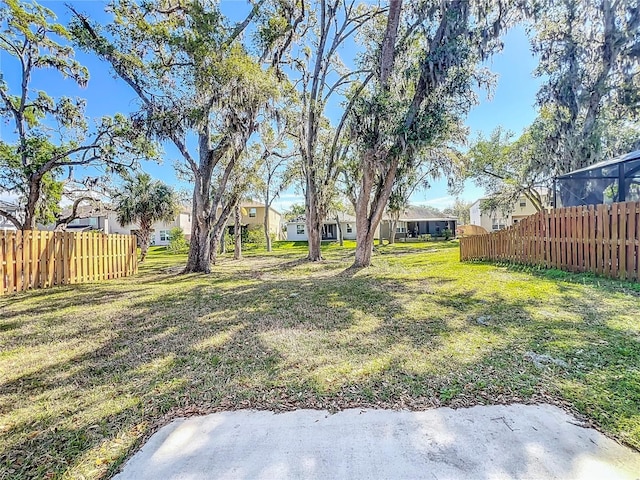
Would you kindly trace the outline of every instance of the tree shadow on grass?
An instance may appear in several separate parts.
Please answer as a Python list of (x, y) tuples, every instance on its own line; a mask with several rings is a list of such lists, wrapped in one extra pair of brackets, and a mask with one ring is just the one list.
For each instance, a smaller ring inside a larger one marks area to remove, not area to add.
[[(264, 331), (313, 330), (335, 331), (352, 326), (354, 310), (378, 314), (392, 308), (393, 299), (371, 285), (371, 281), (345, 283), (308, 280), (296, 281), (292, 280), (237, 286), (218, 292), (217, 288), (208, 284), (176, 289), (163, 295), (148, 295), (144, 291), (139, 299), (124, 306), (112, 323), (101, 328), (111, 328), (111, 335), (96, 348), (18, 375), (0, 384), (0, 391), (9, 415), (8, 428), (2, 432), (10, 438), (0, 460), (0, 464), (11, 465), (16, 478), (38, 476), (52, 472), (59, 475), (79, 464), (106, 473), (106, 469), (84, 464), (86, 455), (103, 455), (95, 451), (104, 443), (114, 443), (119, 432), (135, 429), (145, 422), (152, 424), (168, 412), (193, 407), (204, 409), (251, 407), (258, 402), (272, 407), (285, 401), (283, 387), (278, 380), (282, 359), (273, 346), (264, 342)], [(60, 319), (72, 328), (93, 310), (88, 295), (81, 294), (66, 300), (70, 304), (83, 301), (80, 313)], [(35, 410), (12, 417), (11, 410), (17, 407)], [(104, 465), (117, 464), (123, 452), (109, 458)], [(89, 328), (78, 334), (90, 337), (96, 333)], [(50, 406), (45, 414), (39, 406), (46, 400)], [(102, 298), (112, 292), (104, 290), (95, 294)], [(135, 437), (139, 438), (151, 427), (147, 426)], [(120, 408), (119, 404), (127, 405), (131, 400), (134, 405)], [(94, 430), (104, 433), (96, 436)]]
[[(101, 307), (90, 299), (132, 294), (99, 285), (96, 292), (84, 291), (66, 301), (79, 310), (62, 318), (43, 311), (21, 327), (0, 333), (18, 338), (55, 320), (89, 343), (103, 329), (101, 342), (87, 351), (56, 361), (57, 352), (52, 350), (52, 362), (16, 375), (0, 385), (2, 423), (7, 444), (0, 455), (0, 465), (13, 465), (16, 479), (74, 472), (99, 478), (114, 472), (133, 449), (160, 424), (176, 416), (239, 408), (254, 408), (280, 411), (301, 408), (391, 407), (419, 409), (442, 405), (458, 407), (481, 403), (533, 402), (543, 400), (563, 403), (562, 390), (573, 406), (615, 432), (619, 417), (635, 423), (639, 417), (632, 367), (640, 362), (639, 346), (617, 329), (584, 320), (578, 313), (592, 304), (577, 305), (570, 318), (543, 315), (541, 309), (555, 310), (576, 298), (562, 296), (529, 302), (497, 295), (487, 300), (475, 290), (449, 291), (450, 277), (400, 281), (367, 276), (249, 280), (235, 285), (231, 276), (196, 276), (187, 282), (159, 279), (162, 289), (147, 290), (147, 283), (120, 305), (109, 322), (82, 330), (79, 326), (89, 324)], [(524, 357), (530, 351), (567, 361), (568, 369), (551, 364), (540, 369)], [(596, 380), (624, 361), (631, 361), (617, 382)], [(587, 402), (579, 388), (605, 392)], [(608, 424), (603, 413), (615, 408), (621, 413)], [(41, 310), (48, 301), (43, 295), (32, 306)], [(477, 323), (477, 317), (488, 317), (487, 325)], [(589, 355), (576, 353), (589, 344)], [(409, 301), (416, 301), (419, 308), (410, 308)], [(601, 337), (606, 343), (589, 343)], [(640, 444), (634, 436), (628, 443)]]

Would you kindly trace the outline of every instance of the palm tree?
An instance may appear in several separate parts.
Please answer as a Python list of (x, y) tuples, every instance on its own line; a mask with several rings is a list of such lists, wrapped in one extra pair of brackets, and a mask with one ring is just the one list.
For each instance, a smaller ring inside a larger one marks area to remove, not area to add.
[(138, 173), (133, 177), (127, 176), (122, 186), (114, 196), (117, 219), (121, 226), (133, 223), (137, 223), (139, 227), (137, 234), (141, 249), (141, 263), (145, 259), (148, 250), (152, 225), (156, 222), (173, 220), (179, 209), (179, 202), (176, 194), (171, 187), (159, 181), (154, 181), (148, 173)]

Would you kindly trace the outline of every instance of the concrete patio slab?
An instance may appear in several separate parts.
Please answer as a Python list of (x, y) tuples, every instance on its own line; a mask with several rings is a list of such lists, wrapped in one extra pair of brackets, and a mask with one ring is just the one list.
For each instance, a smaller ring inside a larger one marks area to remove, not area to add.
[(162, 479), (415, 479), (458, 479), (462, 478), (495, 479), (640, 479), (640, 453), (622, 446), (593, 429), (583, 428), (575, 418), (553, 405), (510, 405), (506, 406), (482, 406), (455, 410), (444, 408), (418, 412), (360, 409), (352, 409), (333, 414), (324, 411), (302, 410), (278, 414), (258, 411), (235, 411), (177, 420), (159, 430), (127, 464), (115, 478), (119, 480)]

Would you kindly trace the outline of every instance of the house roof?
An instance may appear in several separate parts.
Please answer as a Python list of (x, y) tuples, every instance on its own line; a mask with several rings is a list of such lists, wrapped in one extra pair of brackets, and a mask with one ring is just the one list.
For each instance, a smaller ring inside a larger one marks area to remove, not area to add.
[[(411, 206), (400, 214), (399, 220), (404, 222), (427, 221), (453, 221), (457, 220), (457, 217), (449, 215), (436, 213), (431, 208), (415, 206)], [(389, 215), (385, 215), (384, 220), (390, 220)]]
[[(108, 208), (104, 205), (100, 204), (96, 207), (96, 205), (84, 204), (78, 205), (77, 214), (80, 217), (86, 218), (95, 217), (106, 217), (109, 212)], [(62, 211), (62, 215), (65, 216), (72, 214), (72, 207), (67, 205)]]
[(73, 231), (77, 232), (81, 232), (94, 230), (94, 227), (90, 225), (67, 225), (66, 227), (66, 231), (69, 232), (73, 232)]
[(20, 207), (16, 204), (2, 200), (0, 200), (0, 208), (7, 211), (15, 211), (20, 210)]
[[(240, 207), (245, 208), (264, 208), (264, 203), (255, 201), (251, 199), (240, 202)], [(272, 207), (269, 207), (270, 210), (278, 214), (279, 215), (283, 215), (279, 211)], [(186, 210), (182, 213), (191, 213), (191, 206), (186, 206), (187, 210)], [(222, 207), (217, 207), (220, 208)]]
[[(342, 212), (339, 212), (338, 215), (340, 223), (355, 223), (356, 217), (350, 214)], [(286, 222), (288, 224), (301, 224), (306, 223), (306, 217), (304, 214), (296, 217)], [(336, 213), (329, 213), (325, 219), (324, 223), (335, 223)]]
[[(259, 207), (264, 207), (264, 203), (255, 201), (254, 200), (250, 200), (241, 203), (241, 206), (245, 208), (249, 207), (250, 208), (254, 207), (261, 208)], [(278, 215), (282, 215), (281, 212), (271, 206), (269, 209), (270, 210), (278, 214)]]
[[(551, 192), (549, 188), (543, 186), (539, 186), (534, 189), (534, 190), (538, 192), (539, 195), (544, 196), (546, 195), (549, 196)], [(485, 200), (488, 200), (492, 198), (492, 196), (484, 196), (479, 198), (471, 204), (471, 207)], [(524, 196), (521, 192), (520, 197), (524, 197)], [(498, 195), (497, 193), (496, 196)]]

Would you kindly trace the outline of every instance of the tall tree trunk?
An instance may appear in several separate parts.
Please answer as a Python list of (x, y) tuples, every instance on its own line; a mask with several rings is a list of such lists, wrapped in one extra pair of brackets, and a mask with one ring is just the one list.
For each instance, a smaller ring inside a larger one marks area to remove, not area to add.
[(398, 220), (394, 218), (393, 217), (390, 221), (389, 232), (389, 244), (395, 244), (396, 233)]
[(36, 227), (36, 208), (40, 195), (41, 183), (40, 179), (31, 178), (29, 182), (29, 193), (27, 197), (27, 202), (25, 208), (25, 215), (24, 220), (22, 223), (22, 230), (34, 230)]
[(242, 258), (242, 247), (241, 242), (242, 238), (241, 233), (241, 215), (240, 206), (238, 202), (234, 208), (234, 259), (238, 260)]
[(184, 273), (191, 273), (196, 272), (211, 273), (211, 267), (210, 250), (211, 244), (211, 227), (209, 217), (208, 199), (209, 193), (208, 188), (205, 189), (202, 183), (202, 179), (196, 176), (195, 181), (193, 197), (191, 238), (188, 258)]
[(140, 224), (139, 237), (140, 241), (141, 255), (140, 262), (143, 263), (147, 255), (150, 244), (151, 224), (146, 221), (141, 221)]
[(269, 216), (270, 202), (269, 195), (268, 190), (265, 197), (264, 208), (264, 217), (263, 222), (266, 245), (267, 252), (271, 252), (272, 248), (270, 232), (270, 220)]
[(336, 221), (338, 232), (339, 245), (342, 246), (344, 246), (344, 242), (342, 229), (339, 216), (340, 215), (336, 215)]
[(224, 243), (224, 235), (227, 230), (227, 224), (235, 206), (239, 204), (239, 198), (235, 198), (230, 200), (224, 207), (220, 209), (220, 214), (211, 229), (210, 260), (212, 264), (215, 264), (217, 260), (217, 255), (220, 250), (221, 252), (221, 243)]
[(189, 253), (187, 264), (183, 273), (193, 273), (195, 272), (210, 273), (211, 271), (210, 249), (211, 237), (210, 232), (204, 221), (194, 221), (192, 225), (192, 230)]
[(307, 191), (305, 204), (306, 208), (306, 224), (308, 241), (309, 253), (307, 258), (311, 261), (322, 261), (321, 248), (321, 242), (322, 220), (319, 214), (318, 201), (315, 186), (312, 181), (307, 180)]
[(375, 231), (368, 230), (366, 224), (363, 227), (365, 233), (361, 234), (360, 226), (356, 222), (358, 231), (357, 232), (357, 243), (355, 255), (356, 258), (352, 267), (359, 268), (363, 268), (371, 265), (371, 259), (375, 237)]
[(357, 198), (356, 219), (356, 230), (357, 245), (353, 267), (362, 268), (370, 266), (372, 253), (375, 237), (375, 231), (381, 221), (384, 210), (392, 191), (393, 183), (397, 170), (399, 158), (393, 156), (385, 161), (390, 163), (383, 181), (378, 185), (371, 201), (375, 176), (374, 163), (375, 153), (371, 150), (365, 153), (364, 165), (360, 191)]
[[(376, 140), (376, 144), (365, 152), (361, 160), (362, 171), (361, 186), (357, 199), (356, 211), (357, 245), (353, 267), (362, 268), (370, 266), (376, 228), (379, 224), (390, 195), (397, 170), (399, 160), (397, 156), (391, 156), (389, 151), (384, 152), (380, 151), (382, 133), (376, 127), (374, 133)], [(384, 92), (388, 91), (388, 83), (395, 59), (395, 47), (402, 6), (402, 0), (390, 0), (385, 35), (382, 45), (380, 57), (380, 75), (378, 80), (380, 90)], [(388, 165), (382, 173), (383, 178), (376, 182), (376, 172), (379, 165)], [(374, 195), (372, 201), (372, 191)]]
[(220, 246), (223, 241), (223, 236), (225, 231), (225, 227), (221, 229), (216, 229), (211, 233), (210, 248), (210, 264), (216, 265), (218, 253), (221, 249)]

